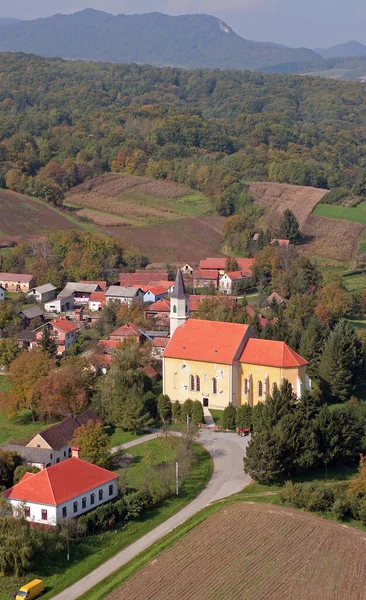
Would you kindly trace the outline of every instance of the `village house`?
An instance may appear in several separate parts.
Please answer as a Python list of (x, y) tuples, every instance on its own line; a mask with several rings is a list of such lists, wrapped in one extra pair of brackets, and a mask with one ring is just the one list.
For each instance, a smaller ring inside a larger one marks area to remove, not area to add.
[(36, 320), (37, 320), (39, 324), (39, 319), (42, 323), (44, 320), (44, 311), (39, 306), (33, 305), (35, 306), (30, 306), (22, 309), (18, 313), (22, 320), (22, 324), (24, 328), (36, 326), (33, 325)]
[(266, 301), (270, 307), (274, 302), (277, 305), (282, 306), (280, 307), (285, 308), (287, 303), (285, 299), (281, 297), (278, 293), (274, 291), (271, 295), (266, 298)]
[(252, 272), (248, 270), (249, 271), (239, 271), (227, 272), (220, 278), (219, 283), (219, 289), (221, 293), (228, 295), (241, 293), (251, 285), (252, 281)]
[(168, 345), (170, 338), (166, 337), (160, 337), (160, 336), (154, 338), (152, 344), (152, 357), (161, 359), (163, 355), (165, 350)]
[(33, 288), (28, 292), (27, 296), (34, 298), (38, 302), (44, 304), (44, 303), (55, 299), (56, 295), (56, 287), (51, 284), (44, 284), (44, 285)]
[(134, 302), (142, 303), (143, 301), (144, 292), (140, 288), (136, 287), (110, 286), (105, 293), (106, 303), (113, 302), (130, 305)]
[(60, 317), (47, 323), (39, 328), (36, 329), (36, 333), (35, 340), (39, 343), (43, 336), (43, 328), (48, 326), (50, 337), (55, 343), (57, 347), (57, 354), (62, 356), (70, 346), (76, 342), (79, 331), (79, 327), (64, 317)]
[(286, 239), (272, 239), (270, 243), (272, 245), (278, 244), (281, 247), (285, 247), (285, 248), (289, 246), (290, 245), (290, 241)]
[(224, 409), (229, 403), (236, 407), (246, 403), (252, 406), (267, 399), (275, 384), (280, 385), (285, 378), (291, 383), (294, 392), (299, 399), (303, 391), (311, 389), (311, 383), (306, 372), (307, 361), (295, 352), (285, 342), (257, 339), (252, 329), (247, 325), (223, 322), (207, 321), (189, 318), (189, 300), (180, 269), (177, 274), (174, 297), (171, 297), (171, 310), (170, 314), (171, 338), (163, 355), (163, 393), (168, 395), (172, 401), (184, 402), (188, 398), (200, 401), (204, 407)]
[(188, 276), (192, 276), (194, 271), (194, 268), (190, 265), (187, 263), (182, 267), (181, 268), (182, 274)]
[(156, 321), (156, 325), (162, 327), (169, 326), (170, 306), (170, 299), (166, 298), (153, 303), (145, 309), (144, 313), (146, 320), (153, 319)]
[(102, 290), (104, 293), (108, 287), (107, 281), (105, 280), (91, 281), (83, 280), (82, 280), (78, 283), (85, 284), (94, 284), (99, 286), (100, 290)]
[(109, 337), (111, 341), (120, 342), (124, 342), (128, 338), (132, 337), (140, 344), (142, 344), (144, 340), (144, 333), (142, 329), (133, 324), (127, 324), (129, 325), (124, 325), (120, 327), (116, 330), (111, 333)]
[(0, 286), (4, 288), (7, 292), (20, 292), (27, 293), (33, 286), (33, 275), (26, 274), (22, 274), (8, 273), (0, 272)]
[(51, 457), (54, 454), (50, 450), (43, 448), (36, 448), (18, 445), (6, 444), (0, 447), (4, 451), (15, 452), (20, 455), (22, 459), (22, 463), (29, 466), (41, 469), (50, 466), (55, 463), (54, 462)]
[(6, 291), (5, 288), (0, 285), (0, 302), (5, 301), (5, 295)]
[[(47, 467), (69, 458), (71, 451), (71, 444), (76, 430), (82, 425), (86, 425), (90, 420), (96, 423), (98, 418), (94, 410), (90, 408), (78, 415), (68, 417), (62, 421), (36, 434), (28, 443), (25, 448), (31, 449), (42, 450), (48, 453), (44, 458), (43, 466)], [(23, 455), (22, 446), (17, 451), (26, 461), (27, 455)]]
[(45, 302), (44, 307), (45, 312), (50, 313), (58, 313), (56, 314), (70, 312), (74, 307), (74, 299), (73, 294), (69, 296), (65, 296), (61, 297), (60, 296), (51, 301)]
[[(220, 276), (224, 275), (227, 270), (227, 265), (228, 257), (221, 257), (217, 258), (209, 258), (201, 260), (199, 264), (199, 270), (217, 270)], [(249, 258), (236, 258), (234, 259), (237, 263), (239, 270), (246, 271), (251, 271), (255, 259)]]
[(209, 287), (217, 289), (219, 274), (218, 270), (195, 270), (193, 275), (194, 279), (194, 289), (200, 288)]
[(95, 292), (91, 293), (88, 303), (88, 307), (91, 312), (95, 312), (102, 311), (103, 308), (106, 304), (106, 299), (105, 292), (103, 291), (101, 292)]
[(157, 287), (152, 286), (144, 290), (143, 302), (146, 304), (147, 303), (154, 303), (164, 298), (167, 294), (167, 290), (165, 287), (159, 286), (155, 286)]
[[(152, 286), (159, 286), (161, 281), (168, 281), (168, 272), (165, 268), (165, 270), (137, 270), (133, 273), (119, 273), (119, 285), (127, 287), (136, 285), (145, 287)], [(169, 282), (172, 284), (174, 282)]]
[(92, 293), (102, 291), (102, 290), (98, 282), (91, 283), (89, 282), (68, 282), (62, 291), (59, 293), (58, 298), (68, 298), (73, 295), (74, 304), (79, 305), (84, 305), (88, 304), (90, 297)]
[(18, 347), (23, 350), (26, 349), (31, 350), (34, 348), (38, 347), (38, 343), (36, 340), (36, 331), (35, 331), (28, 328), (18, 333), (17, 336)]
[(117, 474), (79, 458), (79, 449), (74, 447), (71, 458), (42, 470), (37, 473), (25, 473), (20, 482), (4, 492), (4, 496), (14, 511), (21, 506), (24, 510), (25, 519), (32, 523), (55, 526), (64, 520), (74, 518), (109, 501), (118, 496)]

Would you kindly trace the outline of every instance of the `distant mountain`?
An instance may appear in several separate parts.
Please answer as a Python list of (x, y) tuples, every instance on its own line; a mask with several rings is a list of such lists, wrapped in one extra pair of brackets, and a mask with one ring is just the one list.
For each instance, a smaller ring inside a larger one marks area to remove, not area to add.
[(0, 16), (0, 27), (15, 23), (20, 21), (19, 20), (14, 18), (1, 18)]
[(138, 15), (112, 15), (104, 12), (87, 9), (70, 15), (58, 14), (48, 18), (17, 22), (1, 28), (0, 51), (19, 51), (38, 54), (43, 56), (127, 63), (152, 64), (159, 66), (173, 66), (189, 68), (256, 69), (287, 63), (316, 61), (320, 57), (313, 51), (305, 48), (293, 49), (265, 43), (245, 40), (236, 34), (231, 28), (218, 18), (206, 15), (186, 15), (173, 17), (158, 13), (153, 13)]
[(338, 57), (326, 59), (320, 59), (317, 61), (284, 63), (280, 65), (260, 68), (260, 71), (266, 73), (301, 74), (305, 74), (341, 80), (366, 82), (366, 56), (359, 56), (357, 57)]
[(340, 44), (326, 49), (318, 48), (314, 51), (319, 54), (324, 58), (343, 57), (353, 57), (366, 56), (366, 45), (356, 41), (351, 41), (346, 43)]

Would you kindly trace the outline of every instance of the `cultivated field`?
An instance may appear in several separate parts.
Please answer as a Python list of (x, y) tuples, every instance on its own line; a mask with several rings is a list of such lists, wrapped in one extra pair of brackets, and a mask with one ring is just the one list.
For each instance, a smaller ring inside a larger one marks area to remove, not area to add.
[(303, 247), (304, 251), (313, 255), (317, 255), (344, 261), (349, 261), (357, 248), (357, 245), (364, 228), (362, 224), (344, 220), (338, 220), (312, 214), (308, 218), (302, 229), (302, 233), (307, 243)]
[(349, 221), (366, 225), (366, 202), (363, 202), (358, 205), (354, 207), (338, 206), (323, 204), (319, 204), (314, 211), (314, 214), (317, 215), (334, 219), (341, 219)]
[(12, 240), (18, 240), (45, 233), (51, 231), (72, 229), (76, 229), (77, 225), (61, 215), (61, 214), (45, 204), (31, 199), (20, 194), (6, 190), (0, 190), (0, 239), (2, 243)]
[(366, 534), (303, 513), (264, 504), (235, 503), (218, 511), (184, 537), (171, 548), (166, 550), (109, 596), (107, 600), (169, 600), (178, 598), (184, 600), (365, 600), (366, 563), (364, 556), (366, 549)]
[(257, 182), (249, 184), (249, 192), (254, 197), (257, 204), (270, 208), (265, 218), (269, 225), (277, 222), (285, 209), (290, 209), (295, 215), (300, 225), (301, 229), (309, 216), (328, 190), (319, 189), (310, 187), (292, 185), (269, 182)]

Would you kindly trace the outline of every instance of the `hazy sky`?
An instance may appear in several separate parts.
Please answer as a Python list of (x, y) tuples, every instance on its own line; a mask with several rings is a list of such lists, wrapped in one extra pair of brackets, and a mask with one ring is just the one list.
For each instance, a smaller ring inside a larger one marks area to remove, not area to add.
[(55, 13), (71, 13), (86, 8), (94, 8), (113, 13), (136, 13), (157, 11), (170, 14), (199, 13), (213, 14), (223, 19), (239, 34), (245, 38), (275, 42), (293, 46), (327, 46), (355, 39), (366, 44), (366, 0), (360, 0), (31, 0), (0, 0), (0, 17), (13, 17), (29, 19), (51, 15)]

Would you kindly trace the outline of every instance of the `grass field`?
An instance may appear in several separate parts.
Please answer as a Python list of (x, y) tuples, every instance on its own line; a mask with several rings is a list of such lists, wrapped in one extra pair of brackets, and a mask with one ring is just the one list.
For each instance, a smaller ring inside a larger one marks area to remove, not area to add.
[[(213, 468), (212, 460), (208, 452), (200, 446), (195, 445), (196, 460), (180, 491), (180, 495), (168, 499), (159, 507), (145, 513), (144, 518), (137, 522), (131, 522), (124, 526), (118, 526), (104, 533), (90, 537), (85, 540), (71, 542), (70, 551), (70, 562), (67, 562), (65, 553), (58, 553), (57, 562), (48, 564), (40, 564), (37, 572), (26, 575), (27, 581), (39, 576), (45, 581), (46, 593), (41, 597), (47, 600), (74, 583), (107, 560), (176, 513), (196, 497), (206, 485), (211, 477)], [(24, 582), (24, 578), (17, 578), (1, 578), (0, 583), (0, 600), (8, 600), (10, 593), (15, 591)]]
[(323, 204), (318, 204), (314, 210), (314, 214), (317, 215), (334, 219), (341, 219), (357, 223), (366, 224), (366, 202), (363, 202), (357, 206), (352, 208), (348, 207), (338, 206)]
[[(304, 600), (309, 598), (331, 600), (347, 598), (358, 600), (364, 599), (363, 581), (366, 576), (366, 564), (363, 557), (366, 547), (366, 540), (361, 533), (304, 513), (273, 506), (235, 502), (211, 513), (203, 523), (199, 524), (180, 540), (158, 556), (107, 598), (111, 600), (146, 598), (150, 600), (167, 600), (178, 597), (185, 599), (198, 598), (202, 600), (256, 600), (267, 598), (274, 600)], [(96, 600), (97, 596), (88, 595), (88, 600)], [(356, 583), (354, 573), (358, 574)]]
[(112, 448), (135, 440), (145, 434), (144, 433), (137, 435), (133, 432), (125, 431), (117, 427), (112, 426), (105, 429), (110, 438), (110, 443)]

